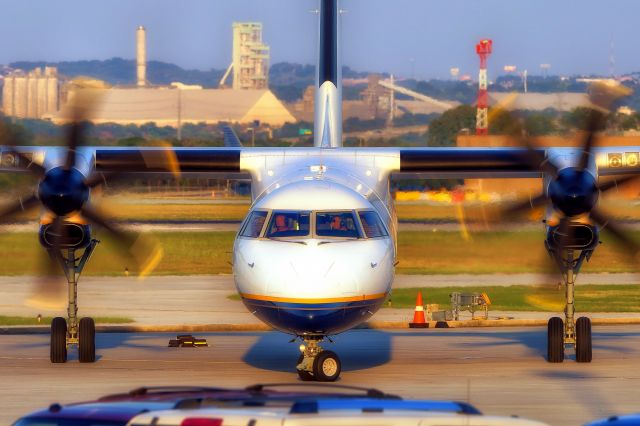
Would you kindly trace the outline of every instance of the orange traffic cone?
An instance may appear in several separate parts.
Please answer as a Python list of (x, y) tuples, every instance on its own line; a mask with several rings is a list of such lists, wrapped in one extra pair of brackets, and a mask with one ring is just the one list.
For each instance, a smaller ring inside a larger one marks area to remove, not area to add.
[(427, 328), (428, 326), (425, 319), (424, 308), (423, 303), (422, 296), (421, 292), (418, 292), (414, 314), (413, 322), (409, 323), (409, 328)]

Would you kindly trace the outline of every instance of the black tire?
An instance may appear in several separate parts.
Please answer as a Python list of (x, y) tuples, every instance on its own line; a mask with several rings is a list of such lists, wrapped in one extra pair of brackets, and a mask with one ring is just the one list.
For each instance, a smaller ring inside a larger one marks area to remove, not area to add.
[(576, 361), (582, 363), (588, 363), (592, 361), (592, 343), (591, 322), (589, 318), (585, 317), (579, 317), (576, 323)]
[(558, 317), (552, 317), (548, 322), (547, 360), (551, 363), (561, 363), (564, 359), (564, 324), (562, 319)]
[(95, 324), (93, 318), (86, 317), (79, 320), (79, 336), (78, 334), (79, 341), (78, 348), (79, 362), (84, 363), (90, 363), (95, 362)]
[(317, 381), (324, 382), (333, 382), (339, 378), (341, 370), (341, 363), (339, 357), (333, 351), (321, 351), (316, 357), (313, 364), (314, 376)]
[[(304, 370), (297, 370), (298, 375), (301, 380), (304, 381), (313, 381), (316, 379), (315, 378), (312, 373)], [(296, 365), (299, 365), (302, 361), (305, 355), (301, 354), (300, 355)]]
[(66, 344), (67, 332), (67, 327), (66, 320), (61, 317), (55, 317), (52, 321), (51, 325), (50, 344), (50, 361), (53, 363), (65, 363), (67, 360), (67, 348)]

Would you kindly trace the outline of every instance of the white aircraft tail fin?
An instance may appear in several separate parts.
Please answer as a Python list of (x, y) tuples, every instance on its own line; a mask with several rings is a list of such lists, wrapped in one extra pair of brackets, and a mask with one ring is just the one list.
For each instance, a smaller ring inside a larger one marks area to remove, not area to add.
[(342, 146), (342, 73), (340, 57), (340, 17), (339, 0), (320, 0), (318, 51), (318, 59), (316, 77), (314, 140), (314, 146), (325, 148), (334, 148)]

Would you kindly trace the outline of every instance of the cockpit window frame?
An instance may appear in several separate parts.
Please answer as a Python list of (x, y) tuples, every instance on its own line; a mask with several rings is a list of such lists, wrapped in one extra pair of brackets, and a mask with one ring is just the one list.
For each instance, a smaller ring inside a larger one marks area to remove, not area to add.
[[(314, 234), (314, 224), (313, 210), (306, 210), (284, 209), (270, 209), (267, 217), (265, 221), (265, 225), (262, 231), (262, 238), (267, 239), (285, 240), (294, 239), (298, 239), (313, 238)], [(309, 232), (305, 235), (277, 236), (269, 236), (268, 231), (271, 225), (271, 222), (274, 215), (280, 213), (309, 213)]]
[[(352, 209), (341, 209), (337, 210), (331, 209), (324, 210), (312, 210), (313, 216), (312, 224), (313, 226), (313, 237), (317, 239), (345, 240), (364, 239), (364, 233), (356, 210)], [(319, 235), (317, 232), (317, 214), (344, 213), (349, 212), (351, 213), (358, 236), (356, 238), (352, 237), (336, 236), (331, 236)]]
[[(386, 223), (382, 219), (379, 214), (375, 209), (367, 208), (369, 209), (358, 209), (356, 212), (356, 216), (358, 220), (362, 233), (364, 239), (373, 239), (386, 238), (390, 238), (390, 233)], [(386, 234), (375, 237), (367, 237), (364, 226), (362, 223), (360, 215), (361, 212), (371, 212), (375, 214), (380, 222), (385, 233)]]
[[(265, 232), (266, 228), (266, 224), (268, 224), (271, 216), (271, 210), (267, 209), (254, 209), (249, 211), (245, 219), (238, 232), (238, 238), (254, 239), (258, 239), (262, 238)], [(243, 235), (246, 229), (249, 224), (251, 216), (256, 212), (265, 212), (266, 214), (262, 227), (258, 236), (254, 237)]]
[[(347, 241), (356, 239), (360, 240), (390, 238), (390, 233), (387, 225), (375, 209), (368, 208), (362, 209), (339, 209), (335, 210), (331, 209), (314, 210), (276, 209), (261, 208), (250, 211), (246, 217), (238, 232), (238, 238), (242, 238), (254, 240), (259, 239), (279, 239), (286, 240), (309, 239), (319, 239), (326, 240)], [(268, 237), (268, 231), (274, 212), (291, 213), (309, 213), (310, 217), (309, 232), (307, 235), (288, 236), (279, 236)], [(349, 212), (352, 214), (358, 235), (358, 238), (351, 237), (318, 235), (317, 230), (317, 214), (336, 213), (344, 213)], [(377, 215), (385, 234), (375, 237), (367, 237), (360, 215), (361, 212), (371, 212)], [(266, 216), (261, 231), (257, 237), (242, 235), (249, 224), (249, 219), (254, 212), (266, 212)]]

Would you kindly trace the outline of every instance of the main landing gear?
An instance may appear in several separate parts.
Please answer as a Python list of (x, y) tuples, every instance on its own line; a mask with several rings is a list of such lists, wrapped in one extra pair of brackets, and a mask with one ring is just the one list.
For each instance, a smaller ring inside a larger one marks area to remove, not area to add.
[(341, 362), (337, 354), (331, 351), (325, 350), (320, 346), (324, 336), (305, 336), (303, 339), (305, 344), (300, 345), (301, 353), (299, 356), (296, 368), (299, 376), (301, 380), (307, 381), (333, 382), (339, 378), (341, 371)]
[(561, 363), (565, 359), (565, 347), (575, 347), (576, 361), (582, 363), (592, 362), (592, 351), (591, 320), (586, 317), (581, 317), (575, 320), (574, 290), (576, 277), (584, 260), (588, 260), (592, 252), (588, 250), (575, 250), (568, 248), (551, 254), (555, 257), (562, 273), (565, 289), (565, 318), (553, 317), (548, 321), (547, 340), (547, 361), (553, 363)]
[(76, 257), (78, 250), (74, 248), (56, 249), (48, 249), (50, 256), (58, 262), (64, 271), (68, 285), (68, 294), (67, 319), (60, 317), (54, 318), (51, 325), (50, 358), (51, 363), (66, 363), (68, 349), (73, 346), (77, 346), (79, 361), (84, 363), (95, 362), (95, 323), (93, 319), (86, 317), (78, 320), (77, 289), (78, 281), (83, 269), (99, 242), (93, 238), (79, 257)]

